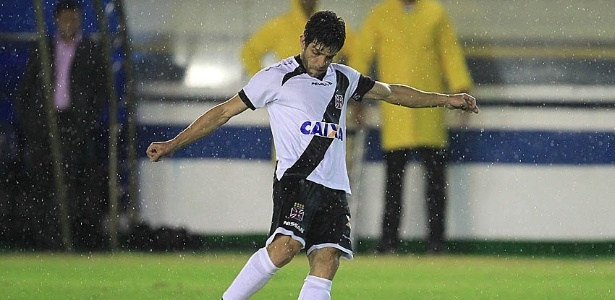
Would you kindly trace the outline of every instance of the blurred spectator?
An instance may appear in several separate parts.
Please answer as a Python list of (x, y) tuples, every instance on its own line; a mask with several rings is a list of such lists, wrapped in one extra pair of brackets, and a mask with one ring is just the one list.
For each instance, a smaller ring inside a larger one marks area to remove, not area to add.
[[(271, 54), (276, 56), (270, 61), (277, 62), (280, 60), (297, 54), (297, 45), (295, 41), (303, 32), (305, 24), (309, 18), (317, 9), (319, 4), (319, 0), (291, 0), (291, 9), (285, 14), (267, 22), (250, 37), (243, 47), (241, 54), (244, 65), (249, 76), (252, 76), (264, 67), (263, 62), (267, 55)], [(347, 25), (346, 30), (346, 41), (344, 46), (336, 58), (336, 63), (348, 59), (350, 55), (349, 50), (354, 49), (355, 35)]]
[[(54, 108), (47, 107), (43, 85), (44, 68), (40, 53), (45, 50), (36, 48), (31, 52), (24, 76), (21, 81), (15, 105), (17, 120), (22, 137), (24, 165), (29, 178), (29, 185), (26, 191), (23, 216), (24, 245), (43, 250), (56, 250), (62, 247), (58, 204), (56, 200), (50, 138), (60, 139), (67, 194), (67, 201), (74, 246), (78, 250), (98, 250), (104, 247), (105, 238), (102, 222), (106, 209), (106, 182), (103, 164), (96, 154), (100, 143), (104, 140), (100, 123), (102, 108), (108, 101), (103, 51), (100, 45), (82, 33), (82, 11), (77, 1), (63, 0), (56, 3), (54, 19), (57, 30), (55, 36), (49, 38), (48, 43), (51, 55), (52, 84)], [(56, 109), (59, 137), (52, 137), (46, 120), (50, 109)]]
[[(364, 74), (368, 74), (375, 57), (378, 80), (397, 83), (407, 84), (426, 91), (451, 93), (468, 92), (472, 86), (472, 82), (461, 46), (445, 9), (440, 3), (434, 0), (386, 0), (375, 6), (364, 22), (358, 35), (357, 48), (350, 60), (351, 65)], [(404, 169), (411, 154), (417, 153), (424, 168), (424, 175), (426, 182), (426, 196), (428, 215), (428, 252), (438, 252), (446, 250), (444, 239), (446, 192), (446, 176), (448, 133), (444, 110), (440, 108), (408, 109), (382, 102), (380, 107), (381, 113), (381, 142), (386, 164), (386, 200), (382, 225), (381, 239), (376, 250), (379, 253), (395, 252), (399, 242), (399, 228), (402, 209)]]

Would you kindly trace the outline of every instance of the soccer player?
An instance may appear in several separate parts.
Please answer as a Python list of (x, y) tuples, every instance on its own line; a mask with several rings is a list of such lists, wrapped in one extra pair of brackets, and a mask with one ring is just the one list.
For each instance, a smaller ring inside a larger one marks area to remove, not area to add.
[(329, 299), (333, 279), (338, 268), (340, 256), (351, 260), (353, 256), (350, 237), (350, 217), (346, 196), (350, 191), (344, 156), (345, 146), (345, 117), (348, 101), (360, 101), (364, 99), (380, 100), (407, 107), (444, 107), (479, 113), (475, 98), (467, 94), (444, 94), (424, 92), (408, 86), (375, 81), (344, 65), (331, 62), (345, 42), (345, 22), (332, 11), (320, 11), (310, 17), (299, 40), (301, 47), (299, 55), (284, 59), (277, 64), (259, 71), (235, 96), (205, 112), (175, 137), (163, 142), (153, 142), (146, 151), (151, 161), (157, 161), (176, 150), (210, 134), (233, 117), (249, 109), (253, 110), (265, 107), (268, 111), (277, 160), (273, 185), (273, 214), (269, 237), (264, 246), (251, 257), (223, 295), (224, 300), (246, 299), (262, 288), (277, 270), (289, 263), (300, 250), (305, 247), (310, 268), (299, 295), (299, 299)]

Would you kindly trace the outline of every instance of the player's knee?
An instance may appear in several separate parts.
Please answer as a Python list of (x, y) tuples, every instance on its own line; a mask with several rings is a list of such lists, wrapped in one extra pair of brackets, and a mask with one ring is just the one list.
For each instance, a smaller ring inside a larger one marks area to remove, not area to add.
[(291, 261), (297, 253), (301, 250), (302, 246), (300, 242), (293, 239), (289, 236), (279, 235), (267, 246), (267, 250), (272, 261), (275, 266), (279, 268), (282, 267)]
[(335, 248), (325, 248), (321, 249), (317, 249), (311, 252), (308, 257), (310, 265), (310, 275), (311, 275), (332, 280), (339, 266), (341, 254), (341, 251)]

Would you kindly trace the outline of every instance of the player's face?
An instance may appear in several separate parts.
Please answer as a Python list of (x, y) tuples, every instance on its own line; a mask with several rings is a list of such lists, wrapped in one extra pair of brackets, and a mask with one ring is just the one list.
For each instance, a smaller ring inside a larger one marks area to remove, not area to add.
[(333, 51), (329, 48), (319, 43), (315, 42), (305, 45), (305, 41), (303, 36), (301, 36), (302, 51), (300, 55), (304, 65), (304, 67), (309, 75), (313, 77), (318, 77), (324, 73), (325, 73), (328, 67), (337, 53)]

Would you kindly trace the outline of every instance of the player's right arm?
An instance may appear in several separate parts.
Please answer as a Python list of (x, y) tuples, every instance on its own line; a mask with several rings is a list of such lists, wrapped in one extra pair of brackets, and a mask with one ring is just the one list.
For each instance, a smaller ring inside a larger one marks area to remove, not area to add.
[(158, 161), (163, 157), (197, 140), (207, 136), (227, 122), (236, 115), (246, 110), (248, 107), (237, 94), (225, 102), (215, 106), (200, 116), (174, 138), (163, 142), (152, 142), (145, 152), (152, 162)]

